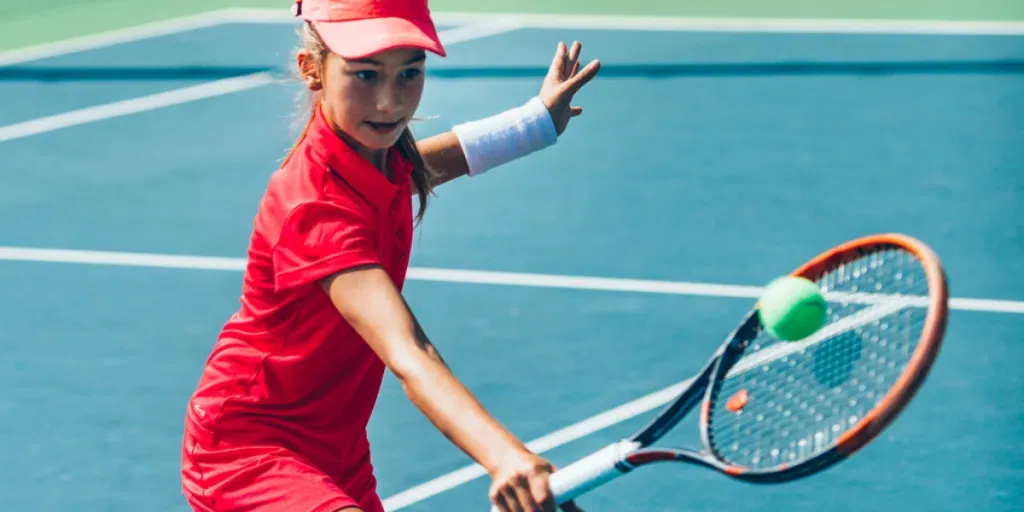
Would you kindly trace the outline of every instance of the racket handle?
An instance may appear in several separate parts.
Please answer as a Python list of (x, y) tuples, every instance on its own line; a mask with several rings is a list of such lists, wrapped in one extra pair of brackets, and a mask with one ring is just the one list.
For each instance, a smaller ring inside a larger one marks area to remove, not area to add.
[[(549, 484), (556, 503), (563, 504), (607, 483), (624, 474), (629, 469), (621, 469), (617, 466), (626, 456), (640, 447), (639, 443), (628, 441), (621, 441), (608, 446), (553, 473), (549, 479)], [(492, 507), (490, 512), (498, 512), (497, 507)]]
[(620, 441), (604, 448), (557, 471), (551, 475), (549, 481), (556, 503), (562, 504), (605, 484), (624, 474), (627, 470), (621, 469), (617, 466), (630, 453), (636, 450), (641, 445), (631, 441)]

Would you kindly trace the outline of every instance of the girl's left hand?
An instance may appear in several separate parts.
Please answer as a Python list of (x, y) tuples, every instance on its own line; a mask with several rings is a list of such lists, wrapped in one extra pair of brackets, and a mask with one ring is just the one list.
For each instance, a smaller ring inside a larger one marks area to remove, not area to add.
[(550, 112), (556, 128), (556, 132), (560, 135), (564, 132), (571, 118), (581, 115), (584, 110), (580, 107), (572, 105), (573, 96), (585, 85), (596, 76), (600, 67), (600, 62), (595, 59), (580, 70), (579, 57), (582, 46), (577, 40), (568, 50), (565, 44), (560, 42), (550, 68), (543, 82), (539, 96)]

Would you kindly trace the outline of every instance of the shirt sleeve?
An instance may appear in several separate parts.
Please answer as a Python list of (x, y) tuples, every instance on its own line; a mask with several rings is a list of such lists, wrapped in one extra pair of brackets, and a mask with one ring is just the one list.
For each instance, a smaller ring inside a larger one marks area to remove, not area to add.
[(375, 244), (375, 230), (369, 220), (356, 209), (325, 202), (311, 202), (298, 205), (286, 219), (272, 256), (275, 279), (275, 290), (280, 291), (309, 283), (349, 268), (380, 263)]

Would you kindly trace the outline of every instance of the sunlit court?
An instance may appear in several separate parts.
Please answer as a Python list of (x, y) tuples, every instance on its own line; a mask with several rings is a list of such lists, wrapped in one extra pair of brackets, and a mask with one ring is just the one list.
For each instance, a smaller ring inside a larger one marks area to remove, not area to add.
[[(412, 129), (421, 139), (520, 105), (538, 92), (558, 43), (582, 42), (581, 63), (599, 58), (601, 71), (572, 101), (584, 109), (554, 145), (477, 176), (441, 184), (414, 236), (404, 297), (452, 371), (504, 426), (560, 468), (636, 432), (668, 405), (753, 309), (768, 283), (843, 242), (881, 233), (909, 234), (935, 251), (948, 277), (948, 322), (939, 354), (919, 391), (890, 426), (853, 456), (818, 474), (777, 485), (756, 485), (691, 464), (654, 464), (594, 489), (575, 500), (585, 511), (1012, 511), (1024, 504), (1024, 379), (1019, 369), (1024, 346), (1024, 9), (1009, 2), (817, 5), (794, 2), (507, 2), (436, 0), (430, 4), (448, 57), (427, 56), (425, 93)], [(5, 510), (182, 511), (181, 455), (186, 405), (224, 322), (237, 310), (254, 216), (269, 179), (297, 139), (308, 112), (294, 65), (298, 25), (287, 0), (185, 2), (94, 1), (0, 6), (0, 282), (6, 291), (0, 305), (0, 454), (0, 508)], [(413, 406), (392, 373), (387, 373), (368, 428), (378, 492), (388, 511), (487, 511), (490, 477)], [(662, 442), (700, 449), (696, 411)]]

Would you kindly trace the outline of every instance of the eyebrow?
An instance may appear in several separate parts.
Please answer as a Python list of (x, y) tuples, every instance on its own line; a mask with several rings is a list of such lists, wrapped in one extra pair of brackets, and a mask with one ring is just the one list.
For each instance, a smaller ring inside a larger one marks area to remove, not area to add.
[[(349, 59), (349, 62), (367, 64), (382, 66), (385, 65), (381, 62), (370, 58), (362, 58), (360, 59)], [(404, 64), (406, 65), (421, 62), (426, 60), (426, 56), (425, 52), (421, 52), (416, 55), (408, 60)]]

